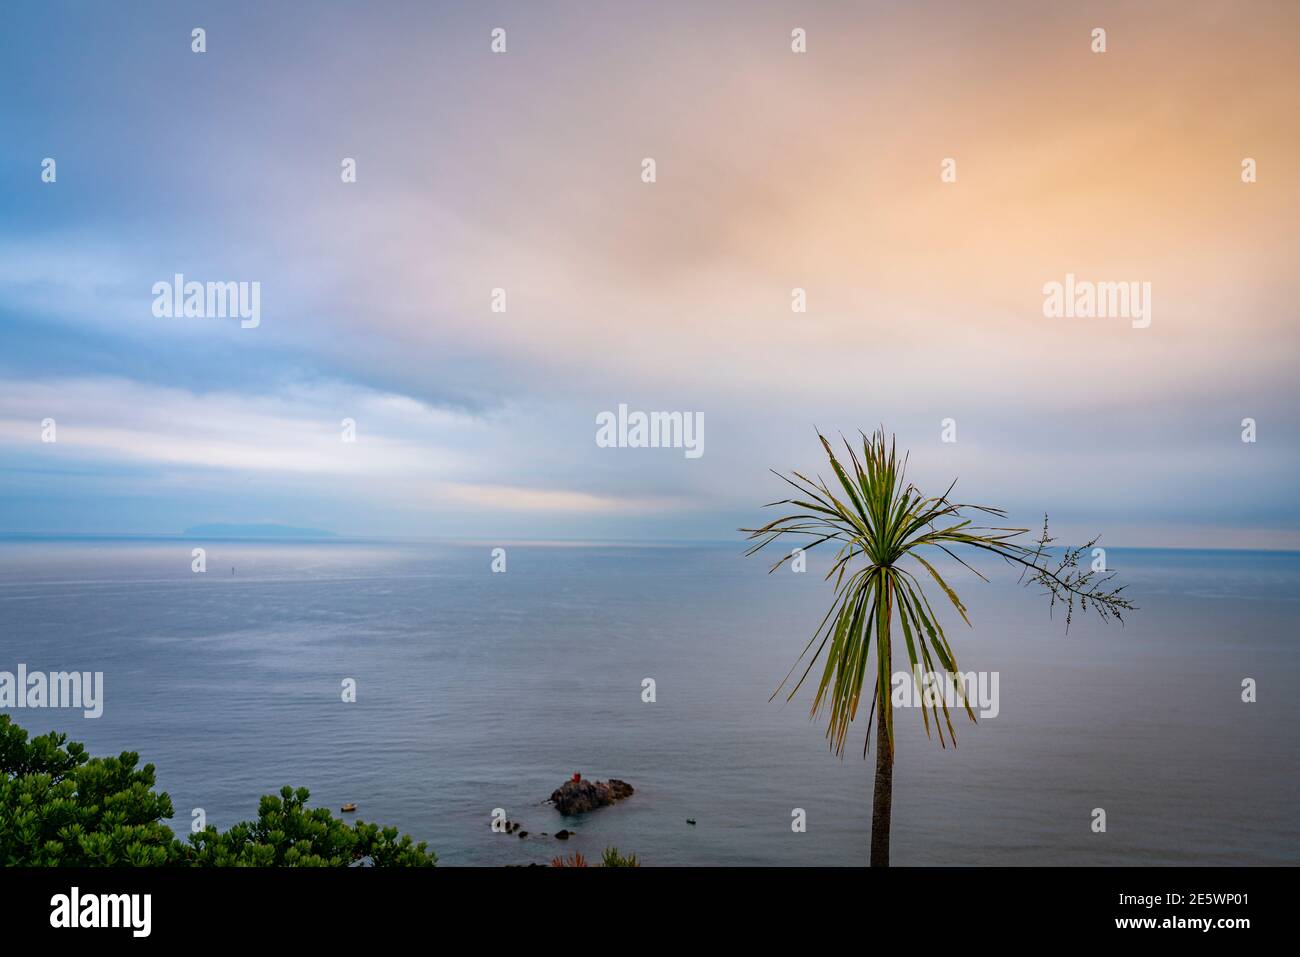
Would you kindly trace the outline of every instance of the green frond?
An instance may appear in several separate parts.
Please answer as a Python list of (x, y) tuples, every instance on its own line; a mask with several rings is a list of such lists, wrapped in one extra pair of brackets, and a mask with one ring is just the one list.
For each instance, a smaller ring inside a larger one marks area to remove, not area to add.
[[(870, 678), (872, 704), (867, 723), (868, 738), (880, 700), (892, 759), (891, 632), (895, 618), (902, 628), (910, 671), (958, 673), (956, 657), (918, 576), (901, 564), (908, 557), (919, 563), (965, 623), (971, 625), (965, 604), (921, 550), (931, 547), (987, 582), (987, 578), (952, 549), (961, 546), (993, 554), (1016, 566), (1051, 597), (1051, 606), (1067, 605), (1067, 629), (1077, 600), (1083, 610), (1093, 606), (1104, 619), (1134, 608), (1116, 589), (1103, 587), (1114, 576), (1079, 570), (1079, 556), (1096, 541), (1067, 550), (1056, 569), (1046, 564), (1050, 542), (1045, 521), (1042, 536), (1032, 547), (1016, 540), (1029, 529), (973, 526), (966, 512), (1006, 518), (1003, 509), (951, 501), (955, 481), (938, 497), (928, 497), (905, 480), (907, 458), (898, 459), (896, 441), (880, 427), (869, 436), (863, 432), (860, 453), (841, 435), (846, 456), (842, 461), (825, 435), (817, 433), (839, 490), (792, 469), (791, 476), (776, 474), (799, 494), (770, 504), (799, 509), (755, 529), (744, 529), (752, 543), (745, 553), (752, 556), (779, 539), (796, 538), (805, 552), (831, 541), (840, 543), (824, 579), (834, 582), (834, 602), (772, 697), (779, 695), (803, 662), (804, 669), (787, 694), (791, 700), (820, 660), (822, 668), (811, 710), (813, 717), (827, 714), (827, 739), (833, 752), (841, 754)], [(928, 736), (931, 716), (942, 746), (956, 738), (947, 703), (941, 694), (939, 703), (920, 709)], [(768, 571), (778, 571), (794, 555), (790, 549)], [(976, 716), (963, 694), (961, 703), (972, 722)], [(875, 666), (868, 670), (874, 638)]]

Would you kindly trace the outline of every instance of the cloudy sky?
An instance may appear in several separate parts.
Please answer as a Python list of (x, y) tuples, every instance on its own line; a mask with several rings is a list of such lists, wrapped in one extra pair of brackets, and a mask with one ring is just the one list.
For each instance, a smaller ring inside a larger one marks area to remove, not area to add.
[[(264, 2), (5, 5), (0, 26), (0, 533), (171, 533), (206, 522), (281, 522), (361, 536), (728, 538), (782, 492), (767, 469), (819, 468), (815, 432), (887, 426), (912, 453), (913, 478), (936, 491), (956, 476), (966, 499), (1004, 506), (1030, 526), (1050, 511), (1067, 537), (1101, 531), (1110, 544), (1298, 547), (1300, 259), (1300, 7), (1293, 3), (930, 3), (318, 3), (303, 11)], [(194, 280), (260, 282), (262, 322), (154, 316), (152, 286), (178, 273)], [(705, 451), (597, 448), (595, 417), (618, 406), (702, 414)], [(1151, 320), (1044, 317), (1043, 286), (1070, 273), (1083, 280), (1151, 283)], [(191, 52), (192, 28), (206, 29), (206, 53)], [(1240, 441), (1245, 417), (1258, 422), (1258, 442)], [(357, 442), (340, 441), (342, 419), (357, 421)], [(792, 29), (806, 30), (807, 53), (791, 52)], [(793, 288), (806, 289), (807, 313), (791, 311)], [(1091, 52), (1093, 28), (1106, 29), (1106, 53)], [(357, 182), (342, 183), (341, 162), (356, 159)], [(506, 29), (506, 53), (489, 49), (495, 27)], [(1245, 157), (1256, 160), (1258, 182), (1241, 182)], [(940, 441), (943, 419), (955, 419), (957, 442)], [(492, 289), (506, 289), (506, 312), (492, 312)], [(41, 442), (44, 419), (57, 421), (57, 442)], [(56, 182), (41, 181), (44, 158), (56, 159)], [(645, 157), (656, 160), (656, 183), (641, 181)], [(956, 182), (941, 181), (944, 158), (956, 160)]]

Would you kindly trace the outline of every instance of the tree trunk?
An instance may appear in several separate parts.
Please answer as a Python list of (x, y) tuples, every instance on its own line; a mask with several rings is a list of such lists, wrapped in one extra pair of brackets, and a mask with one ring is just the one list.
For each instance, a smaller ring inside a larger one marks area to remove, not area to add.
[(892, 675), (892, 661), (889, 620), (892, 615), (892, 588), (886, 592), (885, 615), (877, 632), (877, 654), (883, 656), (880, 666), (885, 677), (884, 686), (878, 689), (876, 722), (877, 732), (877, 749), (873, 799), (870, 859), (870, 867), (889, 867), (890, 826), (891, 822), (893, 751), (890, 731), (891, 687), (889, 680)]
[(893, 757), (886, 725), (885, 708), (890, 706), (889, 695), (882, 694), (878, 703), (877, 726), (877, 748), (872, 817), (870, 863), (874, 867), (887, 867), (889, 863), (890, 827), (892, 803), (892, 773)]

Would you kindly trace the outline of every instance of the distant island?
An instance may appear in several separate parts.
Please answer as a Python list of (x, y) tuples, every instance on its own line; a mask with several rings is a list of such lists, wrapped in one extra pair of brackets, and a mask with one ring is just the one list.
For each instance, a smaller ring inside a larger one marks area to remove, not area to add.
[(303, 528), (273, 523), (235, 524), (215, 523), (195, 526), (185, 529), (183, 535), (187, 537), (224, 538), (263, 538), (286, 539), (315, 538), (333, 538), (337, 535), (330, 531), (313, 528)]

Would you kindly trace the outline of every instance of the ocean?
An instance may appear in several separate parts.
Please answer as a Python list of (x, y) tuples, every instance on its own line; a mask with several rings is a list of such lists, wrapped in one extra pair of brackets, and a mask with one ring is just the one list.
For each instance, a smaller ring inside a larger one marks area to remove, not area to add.
[[(187, 832), (196, 807), (220, 829), (255, 816), (259, 796), (288, 784), (310, 788), (314, 806), (359, 805), (355, 817), (397, 826), (435, 849), (443, 866), (528, 864), (579, 851), (592, 859), (610, 844), (650, 865), (863, 865), (868, 857), (873, 762), (861, 757), (866, 722), (858, 722), (843, 758), (828, 752), (822, 723), (809, 720), (810, 686), (790, 702), (768, 700), (828, 607), (832, 589), (814, 551), (806, 573), (766, 573), (768, 562), (742, 556), (743, 544), (449, 543), (192, 541), (181, 539), (0, 541), (0, 671), (102, 671), (103, 715), (90, 720), (74, 709), (6, 709), (33, 734), (58, 729), (99, 755), (137, 750), (175, 802), (177, 833)], [(897, 865), (1292, 865), (1300, 863), (1300, 830), (1294, 810), (1300, 773), (1300, 656), (1294, 631), (1300, 592), (1300, 554), (1264, 552), (1110, 549), (1107, 558), (1140, 608), (1121, 626), (1078, 617), (1070, 629), (1008, 567), (984, 564), (990, 584), (956, 568), (949, 579), (970, 609), (972, 628), (941, 611), (962, 670), (997, 673), (998, 711), (974, 724), (960, 717), (956, 749), (927, 738), (917, 710), (898, 710), (891, 860)], [(621, 778), (636, 789), (626, 802), (565, 819), (545, 799), (576, 771), (595, 779)], [(497, 807), (531, 834), (523, 839), (490, 829)], [(191, 548), (205, 546), (207, 572), (192, 572)], [(506, 572), (493, 574), (491, 549), (506, 548)], [(1242, 681), (1257, 681), (1257, 701), (1242, 702)], [(355, 680), (356, 702), (343, 701), (344, 679)], [(1106, 832), (1092, 830), (1096, 808), (1105, 810)], [(653, 679), (655, 701), (643, 701), (644, 679)], [(807, 830), (791, 828), (801, 809)]]

